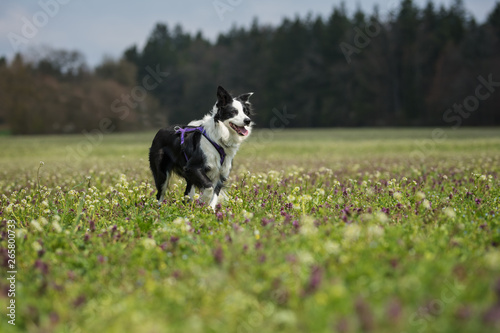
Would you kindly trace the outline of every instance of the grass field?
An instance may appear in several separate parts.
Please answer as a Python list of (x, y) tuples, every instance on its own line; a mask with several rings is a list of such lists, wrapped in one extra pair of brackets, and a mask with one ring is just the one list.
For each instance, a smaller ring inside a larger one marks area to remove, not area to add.
[[(40, 137), (0, 137), (0, 197), (1, 332), (409, 332), (499, 332), (500, 326), (500, 132), (499, 128), (447, 130), (443, 139), (430, 129), (255, 131), (236, 157), (225, 201), (215, 213), (198, 202), (183, 203), (183, 181), (176, 179), (165, 205), (157, 206), (146, 154), (154, 133)], [(15, 326), (9, 324), (8, 307), (15, 299)], [(12, 288), (10, 270), (15, 270), (15, 295), (7, 296)]]

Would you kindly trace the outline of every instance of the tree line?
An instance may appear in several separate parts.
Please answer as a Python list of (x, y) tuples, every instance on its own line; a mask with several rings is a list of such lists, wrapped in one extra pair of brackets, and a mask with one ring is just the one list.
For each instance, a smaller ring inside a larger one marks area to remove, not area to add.
[(76, 133), (98, 127), (103, 118), (111, 119), (114, 130), (121, 131), (157, 128), (169, 123), (185, 123), (206, 113), (215, 101), (216, 86), (222, 85), (235, 94), (252, 91), (258, 127), (270, 127), (278, 109), (292, 115), (288, 127), (363, 126), (462, 126), (500, 125), (500, 79), (500, 1), (482, 24), (467, 15), (461, 0), (455, 0), (451, 6), (438, 8), (431, 2), (421, 9), (410, 0), (403, 0), (395, 10), (382, 16), (376, 7), (370, 15), (359, 9), (350, 16), (342, 4), (325, 17), (310, 15), (286, 19), (278, 26), (260, 24), (256, 18), (250, 27), (234, 27), (211, 42), (200, 33), (190, 34), (179, 25), (172, 27), (163, 23), (156, 24), (142, 49), (132, 46), (124, 51), (121, 59), (106, 59), (95, 68), (89, 69), (79, 51), (46, 50), (35, 55), (17, 55), (10, 63), (0, 58), (0, 127), (17, 134), (34, 133)]

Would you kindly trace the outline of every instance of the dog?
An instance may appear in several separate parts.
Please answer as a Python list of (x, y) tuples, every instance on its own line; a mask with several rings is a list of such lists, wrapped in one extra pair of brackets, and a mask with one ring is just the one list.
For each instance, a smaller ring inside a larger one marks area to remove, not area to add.
[(217, 90), (217, 101), (209, 114), (205, 115), (203, 119), (190, 122), (187, 126), (172, 125), (159, 130), (153, 140), (149, 153), (149, 160), (157, 191), (156, 197), (160, 205), (164, 200), (169, 182), (173, 172), (185, 179), (187, 184), (184, 194), (192, 200), (195, 194), (195, 188), (199, 189), (201, 193), (200, 200), (206, 203), (214, 210), (218, 203), (219, 197), (232, 168), (232, 162), (242, 142), (248, 138), (254, 124), (250, 118), (253, 114), (252, 107), (249, 99), (254, 93), (246, 93), (234, 98), (220, 85)]

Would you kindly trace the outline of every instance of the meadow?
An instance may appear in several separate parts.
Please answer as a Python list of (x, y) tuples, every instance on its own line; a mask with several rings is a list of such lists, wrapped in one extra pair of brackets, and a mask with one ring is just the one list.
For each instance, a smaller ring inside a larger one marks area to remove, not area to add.
[[(154, 198), (155, 191), (146, 156), (154, 133), (111, 134), (107, 135), (0, 137), (0, 261), (1, 267), (0, 332), (409, 332), (499, 332), (500, 324), (500, 132), (498, 128), (444, 130), (445, 137), (433, 135), (433, 129), (344, 129), (255, 131), (236, 157), (225, 200), (214, 212), (197, 201), (185, 202), (183, 181), (175, 178), (165, 203), (159, 207)], [(15, 326), (10, 324), (7, 306), (15, 299)], [(10, 283), (8, 271), (15, 269), (15, 295), (9, 296)]]

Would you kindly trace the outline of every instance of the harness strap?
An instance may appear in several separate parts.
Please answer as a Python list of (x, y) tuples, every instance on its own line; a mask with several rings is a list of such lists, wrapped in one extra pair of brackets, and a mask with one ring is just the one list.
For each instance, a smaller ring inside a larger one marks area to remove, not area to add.
[(205, 137), (214, 147), (219, 153), (220, 155), (220, 162), (222, 166), (226, 156), (224, 149), (210, 138), (206, 132), (206, 131), (203, 126), (197, 127), (191, 127), (187, 126), (185, 127), (177, 127), (176, 126), (175, 131), (177, 134), (181, 133), (181, 148), (186, 159), (187, 162), (188, 158), (183, 146), (184, 145), (185, 133), (193, 132), (197, 131), (202, 133)]

